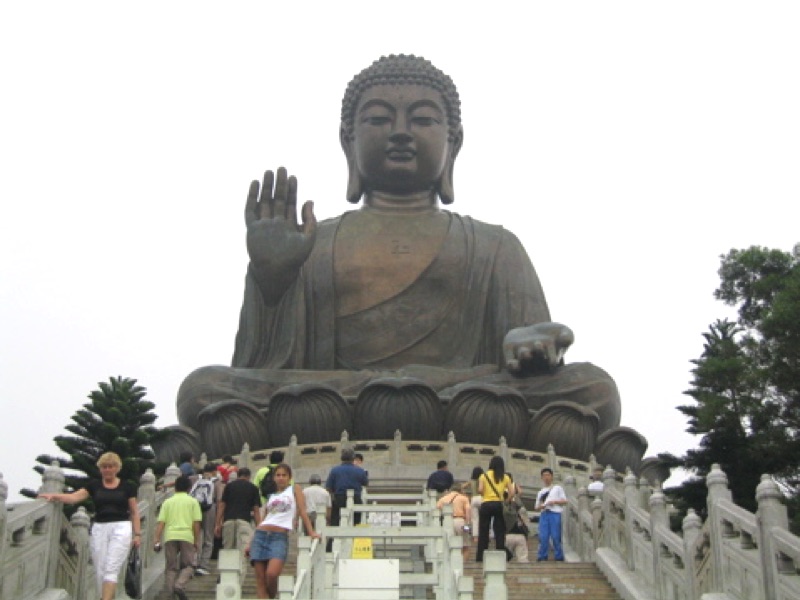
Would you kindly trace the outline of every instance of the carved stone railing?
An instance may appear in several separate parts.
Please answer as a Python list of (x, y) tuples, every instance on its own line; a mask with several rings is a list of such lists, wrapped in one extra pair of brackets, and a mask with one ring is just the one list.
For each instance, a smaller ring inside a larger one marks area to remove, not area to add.
[[(93, 600), (97, 598), (96, 579), (90, 557), (89, 542), (90, 517), (82, 506), (68, 520), (65, 516), (61, 504), (35, 500), (7, 505), (8, 487), (0, 474), (0, 599), (29, 600), (46, 594), (48, 599), (68, 599)], [(141, 478), (138, 494), (138, 503), (142, 526), (141, 554), (143, 563), (143, 589), (148, 590), (158, 589), (163, 579), (163, 556), (154, 553), (152, 540), (159, 506), (167, 496), (162, 492), (157, 494), (155, 477), (149, 469)], [(64, 486), (64, 475), (57, 463), (45, 469), (41, 493), (62, 493)], [(178, 470), (174, 466), (169, 469), (165, 481), (175, 480)], [(121, 584), (117, 591), (117, 598), (128, 598)]]
[(726, 475), (715, 465), (707, 477), (708, 495), (708, 518), (705, 525), (692, 510), (683, 521), (681, 536), (670, 530), (665, 496), (659, 488), (652, 489), (646, 482), (629, 473), (620, 482), (616, 473), (607, 469), (603, 475), (604, 489), (601, 495), (592, 500), (585, 488), (578, 488), (573, 477), (564, 478), (564, 486), (570, 501), (564, 517), (565, 544), (583, 560), (595, 561), (625, 600), (790, 600), (800, 598), (800, 538), (788, 532), (788, 520), (780, 489), (769, 476), (764, 475), (756, 491), (758, 510), (754, 515), (732, 503)]

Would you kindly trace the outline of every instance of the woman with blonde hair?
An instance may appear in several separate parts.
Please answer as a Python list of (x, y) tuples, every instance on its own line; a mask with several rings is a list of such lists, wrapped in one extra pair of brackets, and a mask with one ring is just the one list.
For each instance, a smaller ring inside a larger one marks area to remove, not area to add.
[(42, 499), (69, 504), (76, 504), (91, 498), (95, 507), (95, 511), (91, 533), (91, 553), (97, 579), (98, 590), (102, 600), (111, 600), (115, 597), (118, 575), (128, 556), (131, 545), (138, 547), (141, 541), (141, 526), (135, 488), (129, 483), (122, 480), (117, 476), (122, 466), (121, 458), (115, 453), (106, 451), (98, 460), (97, 465), (101, 474), (101, 480), (89, 480), (85, 486), (71, 493), (47, 493), (37, 496)]

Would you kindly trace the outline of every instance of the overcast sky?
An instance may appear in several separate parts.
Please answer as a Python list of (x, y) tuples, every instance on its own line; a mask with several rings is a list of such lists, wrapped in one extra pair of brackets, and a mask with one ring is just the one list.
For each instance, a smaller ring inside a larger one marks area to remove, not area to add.
[(300, 200), (313, 199), (319, 219), (350, 209), (345, 199), (346, 167), (338, 142), (340, 100), (350, 78), (384, 53), (412, 53), (426, 57), (453, 78), (461, 94), (465, 144), (456, 166), (454, 211), (502, 225), (517, 234), (529, 252), (547, 294), (553, 319), (571, 326), (577, 335), (567, 361), (592, 361), (614, 376), (622, 395), (624, 422), (650, 439), (648, 454), (685, 451), (700, 441), (685, 433), (686, 419), (674, 407), (689, 401), (690, 360), (699, 357), (707, 325), (732, 311), (713, 299), (721, 253), (756, 244), (788, 250), (797, 242), (800, 189), (800, 5), (795, 2), (368, 2), (218, 3), (194, 2), (6, 2), (0, 9), (0, 340), (0, 468), (13, 501), (21, 487), (39, 487), (32, 468), (39, 452), (58, 453), (53, 441), (99, 381), (118, 375), (137, 378), (157, 407), (158, 427), (176, 424), (175, 396), (182, 379), (197, 366), (230, 363), (247, 261), (243, 209), (249, 181), (282, 164), (298, 177)]

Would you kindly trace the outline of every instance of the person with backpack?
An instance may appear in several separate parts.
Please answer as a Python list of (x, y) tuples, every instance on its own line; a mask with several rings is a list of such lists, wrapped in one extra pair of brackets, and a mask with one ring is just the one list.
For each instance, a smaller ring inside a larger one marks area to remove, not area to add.
[(244, 548), (253, 533), (253, 523), (260, 523), (260, 514), (261, 502), (258, 488), (250, 480), (251, 472), (249, 468), (241, 467), (236, 479), (225, 485), (222, 497), (218, 504), (216, 518), (215, 535), (223, 538), (223, 548), (227, 549)]
[(258, 488), (261, 496), (261, 505), (265, 504), (271, 494), (273, 494), (277, 491), (277, 487), (274, 481), (274, 473), (276, 466), (284, 461), (284, 452), (279, 450), (275, 450), (270, 453), (269, 459), (270, 463), (268, 466), (260, 468), (257, 472), (253, 480), (254, 485)]
[(207, 463), (203, 468), (200, 476), (190, 490), (190, 495), (196, 499), (200, 505), (202, 513), (201, 531), (202, 543), (197, 559), (195, 574), (201, 576), (210, 574), (210, 561), (213, 550), (216, 520), (217, 506), (223, 492), (224, 485), (217, 475), (217, 467), (212, 463)]

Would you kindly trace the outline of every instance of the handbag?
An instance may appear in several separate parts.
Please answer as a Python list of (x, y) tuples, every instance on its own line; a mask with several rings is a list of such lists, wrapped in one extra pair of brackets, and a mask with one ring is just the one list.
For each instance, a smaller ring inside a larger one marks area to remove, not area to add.
[[(516, 524), (518, 519), (518, 506), (514, 500), (504, 500), (502, 503), (502, 513), (506, 532), (510, 531)], [(488, 475), (483, 474), (486, 480), (492, 488), (496, 496), (501, 497)]]
[(140, 600), (142, 597), (142, 563), (138, 548), (133, 547), (129, 554), (125, 578), (125, 589), (128, 596), (135, 600)]

